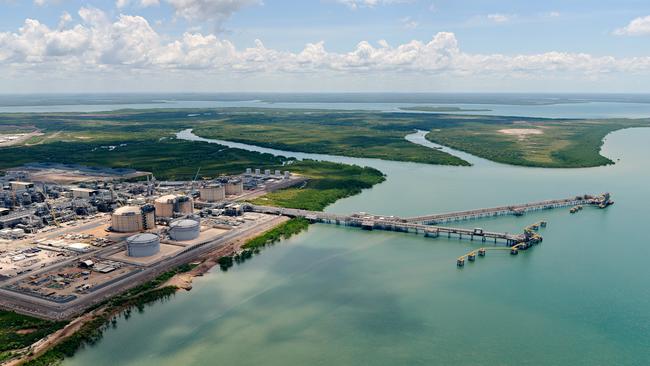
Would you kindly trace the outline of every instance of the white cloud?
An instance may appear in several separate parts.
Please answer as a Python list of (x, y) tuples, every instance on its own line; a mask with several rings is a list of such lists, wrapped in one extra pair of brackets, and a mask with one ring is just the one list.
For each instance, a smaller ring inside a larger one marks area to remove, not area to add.
[(557, 11), (552, 11), (547, 14), (549, 18), (550, 17), (553, 18), (560, 17), (561, 15), (561, 13)]
[(650, 75), (650, 57), (619, 58), (578, 53), (552, 52), (524, 55), (481, 54), (463, 52), (454, 33), (440, 32), (427, 42), (415, 40), (392, 47), (385, 41), (379, 41), (377, 46), (362, 40), (349, 52), (329, 52), (323, 42), (308, 43), (300, 52), (290, 52), (268, 48), (258, 39), (253, 46), (242, 49), (214, 34), (187, 32), (175, 38), (157, 33), (145, 18), (139, 16), (121, 15), (111, 21), (103, 11), (92, 8), (83, 8), (78, 11), (82, 23), (52, 29), (36, 20), (28, 18), (17, 31), (0, 33), (0, 71), (27, 70), (36, 73), (51, 69), (76, 75), (82, 71), (84, 75), (103, 74), (114, 71), (123, 75), (129, 72), (168, 72), (181, 73), (199, 69), (206, 74), (216, 73), (281, 75), (286, 74), (394, 75), (449, 76), (466, 77), (541, 78), (565, 76), (591, 78), (613, 73)]
[(164, 0), (168, 3), (175, 9), (176, 16), (184, 18), (190, 21), (211, 21), (218, 24), (229, 18), (235, 12), (247, 6), (256, 5), (261, 4), (261, 0)]
[(493, 22), (498, 23), (504, 23), (509, 21), (514, 17), (511, 15), (503, 14), (499, 13), (495, 13), (493, 14), (489, 14), (487, 15), (487, 19)]
[(59, 19), (58, 28), (61, 29), (65, 27), (66, 25), (72, 21), (72, 17), (69, 13), (64, 11), (60, 17)]
[(618, 29), (614, 31), (614, 35), (627, 36), (633, 36), (650, 35), (650, 15), (643, 17), (639, 17), (633, 20), (626, 26)]

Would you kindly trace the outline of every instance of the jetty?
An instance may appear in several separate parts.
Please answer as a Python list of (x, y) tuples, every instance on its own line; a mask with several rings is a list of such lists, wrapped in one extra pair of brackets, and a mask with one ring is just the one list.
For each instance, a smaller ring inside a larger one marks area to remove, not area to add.
[[(593, 196), (591, 195), (578, 196), (566, 199), (545, 201), (525, 204), (447, 213), (405, 218), (394, 216), (387, 216), (375, 215), (362, 212), (348, 215), (279, 207), (247, 204), (242, 208), (247, 211), (291, 217), (303, 217), (314, 223), (322, 223), (358, 227), (368, 230), (381, 230), (403, 232), (412, 232), (431, 237), (437, 237), (444, 234), (448, 237), (456, 236), (472, 240), (479, 237), (483, 241), (490, 239), (497, 241), (504, 241), (508, 244), (515, 244), (525, 240), (531, 231), (529, 226), (522, 234), (514, 234), (488, 231), (480, 228), (471, 229), (437, 225), (445, 221), (459, 221), (487, 217), (511, 214), (520, 216), (530, 211), (572, 206), (578, 203), (603, 208), (613, 203), (608, 193)], [(546, 226), (545, 221), (537, 224), (537, 226)]]
[(581, 195), (569, 198), (512, 205), (455, 212), (419, 216), (402, 219), (407, 222), (418, 223), (432, 225), (442, 223), (468, 220), (505, 215), (521, 216), (528, 212), (573, 206), (573, 207), (590, 205), (602, 208), (612, 204), (611, 198), (609, 192), (597, 195)]
[[(456, 237), (460, 239), (487, 241), (505, 244), (505, 249), (511, 250), (511, 254), (518, 254), (518, 250), (527, 249), (536, 244), (540, 243), (543, 239), (536, 231), (541, 227), (546, 227), (547, 223), (544, 221), (528, 226), (520, 233), (495, 232), (478, 228), (472, 229), (438, 225), (445, 222), (458, 221), (505, 215), (523, 216), (526, 212), (580, 205), (604, 208), (612, 204), (610, 193), (605, 193), (597, 195), (584, 195), (561, 199), (498, 207), (420, 216), (407, 218), (402, 218), (395, 216), (384, 216), (365, 213), (354, 213), (348, 215), (279, 207), (247, 204), (242, 207), (244, 211), (304, 218), (313, 223), (322, 223), (354, 227), (358, 227), (365, 230), (380, 230), (420, 234), (426, 237), (436, 238), (442, 236), (449, 238)], [(482, 248), (477, 252), (473, 251), (462, 256), (457, 259), (458, 266), (464, 265), (465, 260), (474, 261), (477, 255), (484, 257), (488, 248)]]

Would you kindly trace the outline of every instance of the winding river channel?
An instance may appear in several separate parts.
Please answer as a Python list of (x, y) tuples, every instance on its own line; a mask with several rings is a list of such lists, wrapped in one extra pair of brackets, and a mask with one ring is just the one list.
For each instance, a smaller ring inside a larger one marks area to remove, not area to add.
[[(262, 255), (225, 273), (216, 269), (195, 281), (194, 289), (120, 320), (97, 345), (86, 348), (63, 364), (68, 365), (336, 365), (641, 365), (650, 364), (650, 235), (645, 231), (650, 218), (650, 129), (628, 129), (608, 135), (601, 153), (618, 162), (612, 166), (582, 169), (542, 169), (502, 165), (448, 149), (474, 164), (470, 167), (454, 167), (287, 152), (215, 140), (207, 141), (185, 130), (177, 137), (202, 143), (210, 142), (275, 154), (372, 166), (387, 174), (386, 182), (328, 207), (328, 211), (342, 213), (362, 211), (380, 214), (405, 216), (516, 203), (609, 191), (617, 204), (605, 210), (588, 208), (572, 216), (567, 209), (531, 213), (521, 217), (499, 217), (461, 224), (517, 233), (525, 226), (545, 218), (544, 243), (517, 256), (492, 252), (459, 270), (454, 259), (481, 243), (443, 238), (431, 239), (409, 234), (361, 230), (317, 224), (302, 234), (263, 251)], [(407, 137), (411, 141), (433, 147), (419, 131)]]

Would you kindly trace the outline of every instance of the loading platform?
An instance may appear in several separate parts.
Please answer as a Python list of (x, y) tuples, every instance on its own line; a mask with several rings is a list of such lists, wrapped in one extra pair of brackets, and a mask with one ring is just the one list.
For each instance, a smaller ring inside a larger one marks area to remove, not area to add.
[(583, 206), (588, 205), (597, 206), (603, 208), (613, 203), (610, 198), (609, 192), (597, 195), (586, 195), (576, 196), (568, 198), (505, 206), (446, 213), (419, 216), (402, 219), (407, 222), (428, 224), (433, 225), (443, 223), (506, 215), (521, 216), (528, 212), (573, 206)]
[[(403, 219), (395, 216), (383, 216), (360, 213), (346, 215), (297, 209), (247, 204), (242, 208), (247, 211), (291, 217), (303, 217), (314, 223), (323, 223), (355, 227), (359, 227), (365, 230), (380, 230), (419, 234), (434, 238), (444, 236), (448, 238), (457, 237), (461, 239), (488, 241), (505, 244), (505, 248), (498, 248), (510, 250), (513, 255), (534, 245), (540, 243), (543, 239), (537, 232), (540, 227), (546, 227), (547, 223), (543, 221), (526, 227), (521, 234), (488, 231), (480, 228), (473, 229), (444, 226), (438, 225), (443, 222), (464, 220), (503, 215), (522, 215), (529, 211), (540, 210), (579, 205), (589, 205), (604, 208), (612, 204), (609, 192), (594, 196), (590, 195), (576, 196), (571, 198), (538, 202), (516, 205), (456, 212), (442, 214), (421, 216)], [(496, 250), (496, 247), (484, 248), (465, 254), (457, 259), (458, 266), (464, 265), (465, 260), (474, 261), (477, 255), (482, 257), (486, 255), (487, 250)]]

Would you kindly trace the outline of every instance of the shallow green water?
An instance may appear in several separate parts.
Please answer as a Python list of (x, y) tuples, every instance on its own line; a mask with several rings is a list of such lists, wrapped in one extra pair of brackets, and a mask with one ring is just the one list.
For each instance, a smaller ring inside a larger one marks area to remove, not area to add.
[(475, 167), (444, 167), (366, 160), (389, 175), (386, 182), (358, 196), (343, 200), (328, 209), (335, 212), (365, 211), (384, 214), (411, 215), (564, 197), (580, 193), (612, 192), (616, 204), (606, 210), (588, 208), (573, 216), (565, 209), (529, 214), (522, 218), (504, 217), (463, 223), (467, 226), (514, 232), (542, 218), (549, 221), (543, 244), (517, 256), (492, 253), (457, 270), (454, 258), (481, 244), (444, 238), (429, 239), (411, 234), (376, 232), (313, 224), (309, 231), (264, 251), (262, 255), (224, 274), (218, 270), (196, 280), (193, 291), (176, 295), (172, 300), (151, 306), (108, 331), (100, 344), (81, 351), (64, 365), (451, 365), (650, 365), (650, 237), (642, 232), (649, 225), (650, 181), (650, 128), (619, 131), (609, 136), (602, 154), (620, 160), (615, 166), (588, 169), (558, 170), (513, 167), (477, 160)]

